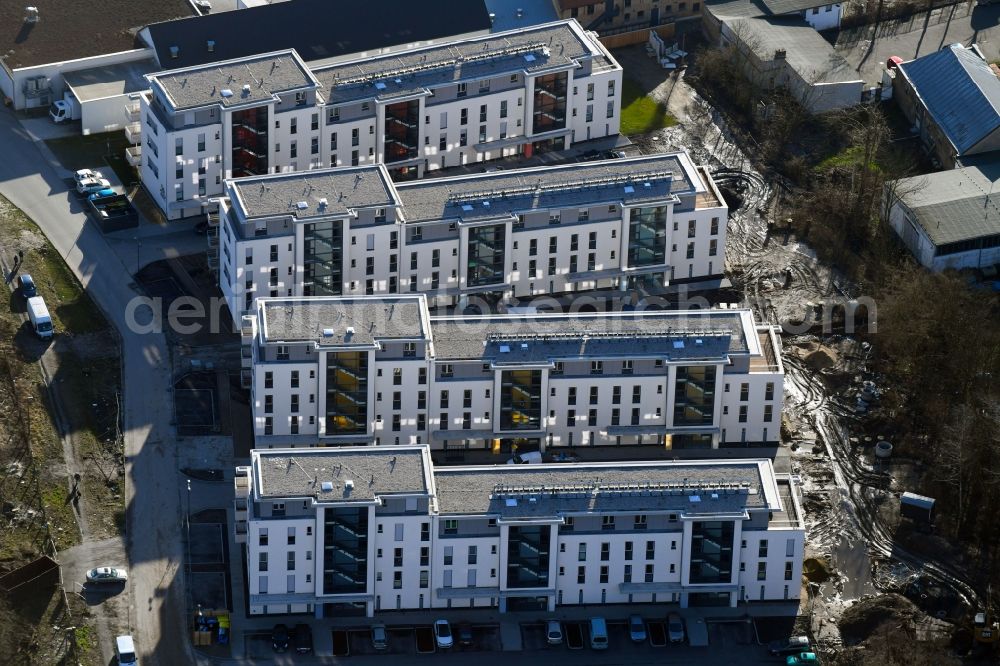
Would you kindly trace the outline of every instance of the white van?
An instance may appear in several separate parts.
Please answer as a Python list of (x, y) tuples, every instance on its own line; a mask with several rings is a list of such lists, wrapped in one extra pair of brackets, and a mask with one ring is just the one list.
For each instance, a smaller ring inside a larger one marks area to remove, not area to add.
[(608, 648), (608, 638), (606, 622), (603, 617), (594, 617), (590, 619), (590, 648), (596, 650), (604, 650)]
[(36, 334), (42, 339), (53, 337), (53, 330), (52, 321), (43, 298), (40, 295), (27, 299), (27, 307), (29, 319)]
[(116, 637), (116, 657), (120, 666), (138, 665), (138, 662), (135, 650), (133, 638), (129, 635), (124, 635)]

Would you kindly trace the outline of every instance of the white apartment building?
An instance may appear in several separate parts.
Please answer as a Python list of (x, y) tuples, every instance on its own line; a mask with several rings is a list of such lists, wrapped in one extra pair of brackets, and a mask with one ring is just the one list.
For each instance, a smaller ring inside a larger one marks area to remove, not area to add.
[(440, 608), (482, 608), (548, 611), (579, 604), (663, 603), (664, 608), (713, 605), (736, 608), (737, 604), (799, 599), (805, 528), (798, 488), (789, 476), (775, 474), (770, 460), (616, 462), (434, 468), (427, 445), (398, 447), (252, 451), (250, 467), (237, 468), (235, 540), (246, 545), (248, 603), (251, 615), (309, 613), (322, 618), (348, 614), (376, 616), (382, 611)]
[(576, 447), (645, 445), (671, 449), (695, 449), (778, 441), (783, 403), (783, 371), (778, 333), (770, 327), (756, 325), (749, 310), (657, 311), (608, 313), (429, 316), (424, 295), (258, 299), (256, 316), (245, 316), (243, 334), (246, 381), (250, 386), (256, 448), (363, 444), (387, 445), (430, 444), (434, 450), (492, 452), (500, 463), (514, 452), (539, 451), (550, 454)]
[(167, 71), (147, 76), (151, 90), (142, 94), (140, 108), (143, 142), (142, 181), (170, 220), (195, 215), (214, 208), (225, 179), (328, 167), (386, 164), (393, 179), (415, 179), (429, 170), (509, 156), (562, 149), (578, 141), (618, 134), (622, 69), (595, 36), (569, 20), (321, 66), (308, 67), (293, 49)]
[(686, 152), (679, 152), (607, 161), (511, 170), (393, 184), (383, 164), (227, 180), (209, 263), (219, 268), (220, 288), (237, 323), (241, 314), (252, 313), (255, 297), (426, 293), (432, 306), (464, 306), (477, 299), (491, 306), (516, 298), (604, 289), (660, 289), (669, 282), (722, 275), (724, 269), (728, 208), (706, 168), (695, 166)]

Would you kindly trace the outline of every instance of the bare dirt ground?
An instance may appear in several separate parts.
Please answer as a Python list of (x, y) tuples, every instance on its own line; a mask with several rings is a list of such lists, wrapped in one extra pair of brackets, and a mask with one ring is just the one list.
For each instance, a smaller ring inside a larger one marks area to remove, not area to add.
[[(786, 371), (783, 440), (791, 450), (792, 471), (801, 477), (807, 528), (807, 557), (813, 585), (807, 579), (801, 614), (810, 616), (814, 635), (821, 647), (834, 652), (843, 643), (836, 623), (846, 609), (883, 591), (903, 591), (919, 580), (935, 586), (952, 602), (936, 609), (937, 617), (956, 617), (977, 599), (950, 563), (925, 561), (909, 554), (894, 538), (898, 520), (898, 496), (915, 472), (908, 461), (884, 462), (873, 457), (872, 440), (856, 402), (864, 380), (879, 381), (867, 371), (869, 348), (857, 335), (845, 333), (833, 305), (862, 297), (858, 287), (821, 262), (805, 242), (781, 231), (786, 222), (781, 216), (782, 187), (778, 179), (761, 174), (727, 128), (725, 120), (689, 86), (682, 73), (667, 74), (638, 47), (615, 52), (628, 73), (679, 121), (677, 125), (648, 135), (629, 137), (642, 153), (688, 149), (696, 163), (709, 166), (730, 207), (726, 261), (728, 275), (760, 320), (782, 326), (783, 356)], [(831, 327), (810, 327), (799, 323), (813, 313), (831, 315)]]

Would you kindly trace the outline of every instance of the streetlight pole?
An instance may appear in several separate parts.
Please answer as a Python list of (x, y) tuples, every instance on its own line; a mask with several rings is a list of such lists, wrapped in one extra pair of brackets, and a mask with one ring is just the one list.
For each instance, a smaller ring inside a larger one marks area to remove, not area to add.
[(191, 480), (187, 479), (187, 509), (186, 513), (187, 553), (187, 569), (190, 570), (191, 559), (190, 550), (190, 528), (191, 506)]

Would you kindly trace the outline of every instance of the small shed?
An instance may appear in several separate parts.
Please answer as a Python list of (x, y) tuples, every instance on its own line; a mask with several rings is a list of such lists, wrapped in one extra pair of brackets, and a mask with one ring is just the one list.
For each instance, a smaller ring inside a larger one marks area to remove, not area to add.
[(901, 516), (920, 522), (928, 523), (932, 522), (932, 514), (935, 503), (935, 499), (909, 492), (904, 492), (900, 499), (900, 512)]

